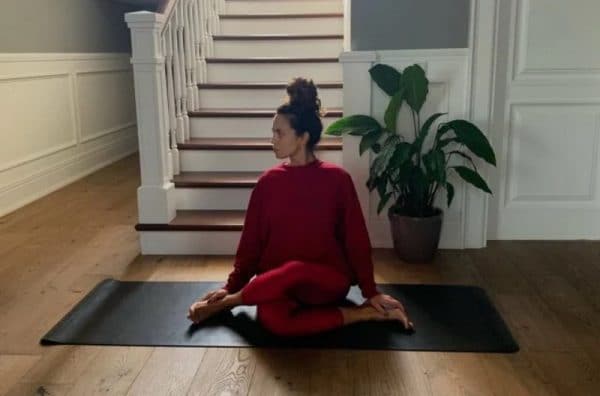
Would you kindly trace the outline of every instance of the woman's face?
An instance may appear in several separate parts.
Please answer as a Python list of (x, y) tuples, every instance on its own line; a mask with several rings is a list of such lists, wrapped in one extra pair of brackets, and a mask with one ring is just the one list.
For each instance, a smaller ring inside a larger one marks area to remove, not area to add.
[(273, 120), (272, 130), (273, 136), (271, 141), (275, 155), (279, 159), (290, 157), (303, 150), (308, 140), (308, 134), (306, 131), (302, 137), (298, 137), (292, 128), (286, 116), (277, 113)]

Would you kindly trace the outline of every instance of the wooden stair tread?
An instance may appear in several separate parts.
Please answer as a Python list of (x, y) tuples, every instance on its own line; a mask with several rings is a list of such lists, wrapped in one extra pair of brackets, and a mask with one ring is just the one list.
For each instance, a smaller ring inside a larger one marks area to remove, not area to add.
[(245, 216), (245, 210), (178, 210), (174, 219), (169, 224), (149, 224), (139, 223), (134, 227), (138, 231), (241, 231), (243, 227)]
[(340, 34), (230, 34), (226, 35), (214, 35), (212, 39), (216, 41), (237, 40), (304, 40), (311, 39), (309, 40), (332, 39), (343, 39), (344, 36)]
[(255, 186), (258, 179), (263, 172), (244, 172), (222, 171), (206, 171), (204, 172), (182, 172), (178, 175), (174, 175), (173, 180), (176, 188), (202, 188), (211, 187), (242, 188)]
[[(217, 150), (272, 150), (271, 138), (192, 138), (185, 142), (178, 144), (178, 149), (185, 150), (198, 150), (202, 149)], [(342, 150), (342, 137), (324, 137), (317, 145), (316, 150)]]
[(220, 57), (211, 57), (205, 59), (207, 64), (222, 63), (338, 63), (339, 59), (336, 57), (242, 57), (238, 58)]
[[(246, 108), (242, 109), (226, 109), (202, 108), (200, 109), (188, 112), (188, 117), (231, 117), (254, 118), (271, 118), (275, 116), (277, 110), (261, 109), (250, 109)], [(342, 109), (336, 108), (331, 109), (327, 109), (322, 117), (342, 117), (343, 113)]]
[(342, 17), (345, 15), (342, 13), (266, 13), (260, 14), (220, 14), (219, 17), (221, 19), (249, 19), (272, 18), (276, 19), (279, 18), (325, 18), (338, 17)]
[[(237, 82), (235, 83), (198, 83), (197, 86), (201, 89), (285, 89), (288, 83), (286, 82)], [(320, 83), (314, 82), (318, 89), (324, 89), (343, 88), (343, 82), (324, 82)]]

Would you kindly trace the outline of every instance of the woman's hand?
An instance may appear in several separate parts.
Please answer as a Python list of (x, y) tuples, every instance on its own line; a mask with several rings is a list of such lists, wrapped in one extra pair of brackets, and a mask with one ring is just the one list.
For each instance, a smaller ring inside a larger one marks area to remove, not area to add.
[(212, 303), (218, 301), (222, 299), (226, 296), (228, 295), (228, 291), (226, 289), (222, 288), (217, 290), (209, 292), (200, 299), (200, 301), (201, 301), (207, 300), (208, 303)]
[(391, 296), (386, 294), (380, 293), (368, 299), (368, 303), (371, 305), (381, 313), (387, 315), (387, 310), (395, 309), (399, 309), (401, 313), (401, 318), (404, 324), (407, 329), (414, 328), (413, 324), (408, 318), (407, 312), (402, 304), (398, 300)]

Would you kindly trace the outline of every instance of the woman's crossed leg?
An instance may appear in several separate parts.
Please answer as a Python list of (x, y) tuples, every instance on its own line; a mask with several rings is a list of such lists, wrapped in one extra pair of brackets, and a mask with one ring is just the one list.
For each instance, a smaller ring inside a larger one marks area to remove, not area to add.
[(401, 320), (402, 312), (393, 309), (383, 314), (367, 303), (357, 307), (342, 307), (335, 305), (346, 296), (350, 286), (349, 280), (342, 274), (323, 265), (296, 260), (292, 260), (278, 267), (257, 276), (238, 292), (226, 295), (217, 301), (210, 302), (206, 299), (200, 300), (191, 306), (189, 316), (190, 320), (199, 323), (219, 311), (241, 305), (257, 305), (257, 318), (265, 328), (278, 335), (291, 336), (312, 334), (360, 321), (371, 320)]

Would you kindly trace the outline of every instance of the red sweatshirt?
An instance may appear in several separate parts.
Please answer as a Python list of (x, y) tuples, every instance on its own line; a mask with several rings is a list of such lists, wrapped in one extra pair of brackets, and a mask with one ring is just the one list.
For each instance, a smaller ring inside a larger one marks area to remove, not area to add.
[(331, 267), (349, 276), (352, 285), (358, 284), (364, 298), (369, 298), (378, 293), (374, 280), (370, 240), (355, 188), (349, 173), (338, 165), (318, 159), (305, 165), (293, 166), (286, 163), (281, 163), (263, 172), (252, 192), (246, 213), (243, 230), (238, 246), (233, 270), (229, 275), (225, 288), (231, 293), (235, 293), (245, 286), (253, 276), (277, 267), (290, 260), (310, 261)]

